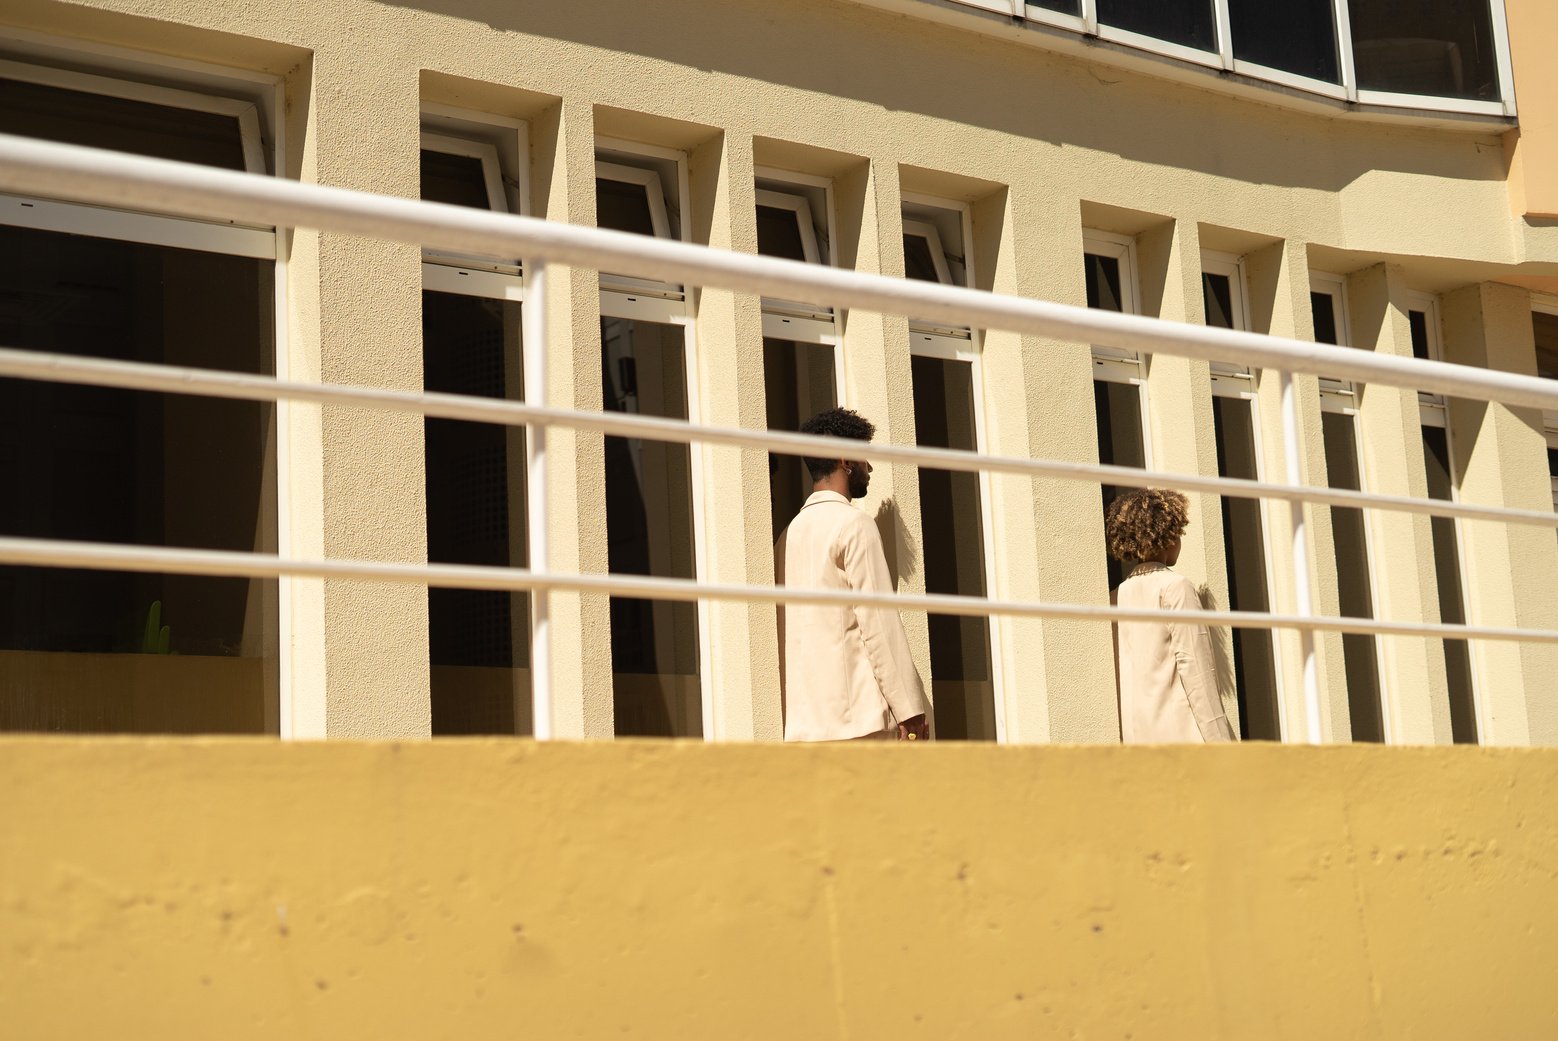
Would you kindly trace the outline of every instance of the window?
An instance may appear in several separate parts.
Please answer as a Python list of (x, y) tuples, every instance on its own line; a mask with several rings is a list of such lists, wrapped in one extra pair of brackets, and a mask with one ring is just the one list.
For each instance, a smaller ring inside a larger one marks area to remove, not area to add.
[[(1145, 468), (1148, 457), (1145, 421), (1145, 374), (1136, 353), (1097, 343), (1091, 347), (1093, 365), (1096, 431), (1100, 463)], [(1083, 259), (1088, 307), (1125, 313), (1138, 313), (1134, 242), (1129, 238), (1097, 231), (1085, 231)], [(1107, 557), (1108, 585), (1113, 590), (1124, 578), (1122, 562)], [(1123, 489), (1112, 485), (1101, 486), (1102, 507), (1106, 514), (1109, 505)]]
[[(1428, 498), (1454, 500), (1457, 481), (1451, 453), (1452, 444), (1443, 396), (1420, 395), (1423, 446)], [(1431, 520), (1432, 542), (1441, 621), (1447, 624), (1463, 624), (1466, 619), (1456, 521), (1452, 518), (1434, 516)], [(1463, 640), (1444, 639), (1443, 644), (1454, 743), (1478, 743), (1478, 736), (1473, 678), (1469, 644)], [(1412, 294), (1408, 314), (1413, 356), (1442, 361), (1442, 348), (1438, 300), (1429, 294)]]
[(1214, 8), (1211, 0), (1096, 0), (1099, 23), (1138, 35), (1202, 51), (1217, 51)]
[[(274, 580), (0, 566), (0, 729), (30, 731), (275, 733), (281, 730), (279, 584)], [(0, 533), (19, 536), (276, 553), (278, 543), (276, 408), (273, 404), (0, 378), (0, 462), (11, 485), (0, 499)], [(23, 349), (269, 375), (276, 373), (275, 231), (12, 196), (0, 197), (0, 274), (9, 300), (0, 315), (0, 343)], [(134, 152), (231, 169), (265, 172), (258, 105), (253, 99), (200, 93), (0, 61), (0, 132)]]
[[(1211, 363), (1214, 429), (1219, 476), (1261, 480), (1260, 449), (1256, 420), (1254, 380), (1248, 368), (1221, 362)], [(1267, 551), (1264, 535), (1264, 509), (1262, 501), (1224, 496), (1221, 500), (1230, 610), (1264, 612), (1270, 610)], [(1281, 729), (1276, 650), (1271, 630), (1233, 628), (1234, 668), (1242, 733), (1245, 739), (1281, 740)], [(1239, 329), (1249, 328), (1243, 267), (1238, 258), (1203, 253), (1203, 295), (1208, 325)]]
[(1331, 0), (1283, 0), (1279, 4), (1263, 0), (1229, 0), (1230, 32), (1234, 58), (1239, 61), (1333, 84), (1341, 83), (1334, 13)]
[[(1558, 302), (1533, 303), (1533, 328), (1536, 356), (1537, 374), (1543, 378), (1558, 379)], [(1543, 424), (1548, 448), (1547, 453), (1554, 508), (1558, 511), (1558, 410), (1548, 410), (1543, 412)]]
[(1503, 95), (1496, 52), (1504, 48), (1495, 38), (1494, 7), (1502, 24), (1502, 4), (1492, 0), (1348, 0), (1358, 85), (1361, 90), (1401, 95), (1418, 95), (1497, 102)]
[[(1330, 511), (1340, 614), (1347, 617), (1374, 618), (1370, 557), (1364, 515), (1360, 509), (1332, 506)], [(1350, 382), (1322, 378), (1320, 382), (1323, 443), (1329, 487), (1362, 490), (1355, 389)], [(1352, 737), (1354, 741), (1383, 742), (1384, 732), (1377, 639), (1368, 634), (1341, 634)], [(1311, 273), (1311, 300), (1316, 342), (1337, 345), (1347, 344), (1345, 281), (1337, 276)]]
[[(765, 298), (762, 302), (765, 393), (768, 429), (793, 431), (818, 412), (838, 406), (843, 399), (836, 324), (832, 310), (803, 302)], [(778, 171), (760, 171), (756, 192), (756, 222), (759, 254), (810, 263), (824, 263), (827, 253), (830, 188), (826, 181)], [(772, 531), (775, 541), (811, 494), (812, 481), (800, 457), (774, 453), (769, 456)]]
[(1514, 116), (1507, 24), (1502, 0), (1103, 0), (1030, 0), (1010, 7), (999, 0), (957, 0), (965, 5), (1012, 14), (1035, 25), (1062, 29), (1201, 66), (1302, 90), (1342, 102), (1500, 116)]
[[(610, 608), (616, 734), (626, 736), (700, 737), (705, 733), (702, 661), (706, 649), (705, 608), (700, 604), (613, 596)], [(691, 579), (699, 575), (698, 448), (638, 438), (606, 437), (604, 449), (609, 571), (613, 573)], [(698, 419), (689, 381), (694, 368), (691, 322), (682, 286), (605, 273), (601, 275), (601, 372), (604, 410), (682, 419)], [(683, 236), (678, 203), (684, 193), (685, 157), (676, 152), (607, 142), (597, 152), (597, 224), (623, 231), (671, 239)]]
[[(922, 564), (927, 592), (986, 597), (993, 577), (987, 550), (987, 481), (981, 474), (921, 467), (918, 471), (922, 533)], [(910, 318), (911, 371), (918, 445), (976, 451), (982, 447), (982, 388), (980, 356), (969, 329), (940, 327)], [(999, 732), (992, 630), (987, 618), (929, 614), (928, 620), (937, 739), (995, 740)], [(962, 284), (966, 276), (966, 211), (953, 205), (912, 198), (905, 198), (904, 225), (905, 269), (909, 277), (946, 284)]]
[[(433, 735), (531, 733), (530, 667), (530, 594), (515, 592), (430, 588), (428, 592), (431, 714)], [(427, 546), (430, 562), (523, 567), (528, 561), (524, 428), (424, 418)], [(424, 386), (428, 391), (523, 400), (521, 320), (523, 284), (517, 262), (424, 250), (422, 314)], [(441, 120), (422, 134), (421, 198), (502, 213), (512, 210), (506, 183), (519, 183), (504, 170), (524, 167), (524, 125), (441, 108), (423, 114)]]

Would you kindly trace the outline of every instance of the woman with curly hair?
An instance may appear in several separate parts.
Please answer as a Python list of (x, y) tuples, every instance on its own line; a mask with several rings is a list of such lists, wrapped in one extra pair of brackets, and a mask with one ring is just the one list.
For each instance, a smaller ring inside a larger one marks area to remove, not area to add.
[[(1187, 622), (1121, 622), (1118, 626), (1118, 657), (1122, 738), (1127, 743), (1199, 743), (1237, 740), (1220, 700), (1210, 639), (1205, 626)], [(1195, 587), (1189, 580), (1171, 569), (1180, 555), (1182, 534), (1189, 521), (1189, 502), (1181, 492), (1162, 489), (1139, 489), (1122, 494), (1110, 504), (1106, 517), (1106, 540), (1109, 553), (1131, 567), (1117, 590), (1118, 606), (1139, 609), (1197, 610), (1201, 605)]]

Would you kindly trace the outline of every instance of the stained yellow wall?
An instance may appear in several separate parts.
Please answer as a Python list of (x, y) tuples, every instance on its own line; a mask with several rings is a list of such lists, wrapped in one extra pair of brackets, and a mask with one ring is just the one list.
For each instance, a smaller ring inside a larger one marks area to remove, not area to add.
[(1558, 861), (1558, 752), (1525, 750), (1237, 747), (1206, 749), (711, 746), (689, 743), (558, 745), (489, 741), (406, 744), (279, 744), (251, 741), (9, 739), (0, 745), (0, 1032), (11, 1039), (564, 1037), (767, 1038), (1538, 1038), (1558, 1035), (1558, 903), (1552, 896)]

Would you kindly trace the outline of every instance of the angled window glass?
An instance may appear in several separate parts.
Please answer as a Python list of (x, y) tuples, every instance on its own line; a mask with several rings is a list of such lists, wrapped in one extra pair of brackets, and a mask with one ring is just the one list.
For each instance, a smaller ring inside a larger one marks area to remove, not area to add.
[(1086, 253), (1084, 259), (1087, 307), (1118, 312), (1125, 311), (1122, 294), (1120, 261), (1115, 257)]
[(235, 170), (246, 170), (241, 123), (236, 115), (153, 103), (0, 77), (0, 132)]
[(649, 196), (646, 185), (598, 178), (596, 182), (597, 202), (597, 226), (604, 228), (654, 237), (657, 233)]
[[(815, 241), (809, 242), (806, 232), (809, 221), (809, 206), (804, 209), (793, 206), (767, 205), (760, 203), (756, 208), (758, 251), (762, 255), (805, 262), (818, 262)], [(804, 200), (797, 199), (801, 206), (805, 206)]]
[(1501, 100), (1489, 0), (1348, 0), (1358, 87), (1363, 90), (1488, 101)]
[(1331, 83), (1341, 83), (1332, 0), (1229, 0), (1230, 32), (1235, 59)]
[(1098, 20), (1103, 24), (1186, 47), (1215, 52), (1217, 48), (1212, 0), (1097, 0)]
[[(1431, 529), (1441, 622), (1448, 624), (1464, 624), (1466, 620), (1461, 577), (1456, 521), (1447, 517), (1431, 517)], [(1477, 744), (1478, 736), (1469, 646), (1466, 640), (1444, 639), (1442, 643), (1449, 694), (1453, 743)], [(1433, 499), (1453, 500), (1455, 480), (1448, 435), (1444, 428), (1424, 426), (1422, 432), (1428, 496)]]
[(945, 275), (945, 262), (938, 268), (938, 260), (929, 238), (924, 235), (906, 233), (903, 238), (905, 263), (905, 274), (908, 278), (922, 281), (944, 283), (949, 281), (949, 277)]
[(1076, 16), (1081, 16), (1081, 9), (1080, 0), (1027, 0), (1026, 6)]
[(458, 155), (422, 148), (420, 159), (421, 198), (425, 200), (486, 210), (492, 208), (482, 158), (469, 155)]

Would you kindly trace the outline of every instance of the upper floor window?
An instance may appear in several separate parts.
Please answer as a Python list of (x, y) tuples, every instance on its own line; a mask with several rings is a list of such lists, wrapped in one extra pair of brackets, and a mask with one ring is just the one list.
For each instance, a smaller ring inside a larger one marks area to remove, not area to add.
[(1350, 102), (1500, 116), (1514, 114), (1506, 18), (1501, 0), (1117, 0), (958, 0), (963, 3), (1201, 65)]

